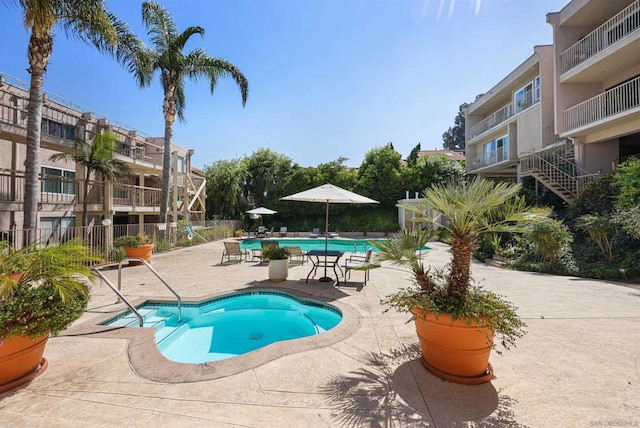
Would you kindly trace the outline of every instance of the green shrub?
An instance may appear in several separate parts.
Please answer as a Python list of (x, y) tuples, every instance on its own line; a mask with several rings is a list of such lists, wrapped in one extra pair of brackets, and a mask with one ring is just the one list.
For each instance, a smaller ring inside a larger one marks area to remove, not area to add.
[(119, 262), (123, 260), (126, 256), (126, 253), (123, 247), (109, 247), (108, 252), (108, 261), (111, 262)]
[(632, 208), (640, 204), (640, 158), (632, 158), (620, 164), (615, 173), (613, 179), (613, 183), (619, 191), (616, 201), (616, 207), (623, 209), (627, 209)]
[(549, 273), (566, 274), (576, 274), (576, 265), (571, 250), (571, 245), (573, 241), (573, 236), (568, 227), (558, 220), (550, 218), (532, 226), (529, 233), (516, 237), (516, 252), (520, 254), (513, 265), (514, 269)]

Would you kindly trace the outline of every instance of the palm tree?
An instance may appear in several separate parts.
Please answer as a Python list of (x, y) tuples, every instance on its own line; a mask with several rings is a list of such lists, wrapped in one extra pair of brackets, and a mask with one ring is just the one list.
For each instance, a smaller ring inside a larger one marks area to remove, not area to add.
[[(37, 199), (39, 190), (40, 150), (44, 74), (52, 53), (53, 43), (53, 28), (57, 25), (61, 25), (67, 35), (81, 40), (94, 46), (102, 52), (112, 53), (117, 59), (125, 61), (125, 52), (138, 42), (125, 24), (117, 20), (115, 16), (106, 10), (105, 0), (5, 0), (18, 5), (22, 9), (24, 27), (32, 32), (28, 46), (29, 72), (31, 76), (28, 109), (25, 170), (24, 209), (23, 229), (31, 231), (36, 228), (37, 210)], [(28, 233), (27, 240), (32, 240)]]
[(420, 205), (425, 208), (441, 213), (443, 221), (438, 221), (436, 225), (449, 231), (452, 239), (452, 256), (448, 282), (448, 294), (454, 301), (463, 302), (470, 286), (470, 268), (471, 260), (478, 238), (485, 233), (495, 233), (499, 232), (516, 233), (523, 233), (529, 224), (548, 218), (549, 210), (545, 208), (528, 207), (524, 198), (518, 195), (522, 185), (476, 178), (466, 182), (457, 183), (451, 182), (437, 186), (433, 186), (426, 190), (424, 199)]
[(246, 103), (248, 92), (248, 81), (236, 66), (225, 60), (211, 57), (203, 49), (196, 49), (186, 54), (182, 52), (191, 36), (198, 34), (204, 36), (204, 28), (197, 26), (188, 27), (182, 33), (178, 33), (174, 20), (165, 8), (154, 2), (143, 2), (142, 7), (142, 19), (154, 49), (141, 46), (131, 52), (128, 69), (135, 77), (140, 88), (150, 86), (156, 70), (160, 72), (160, 81), (164, 92), (163, 111), (165, 123), (164, 135), (163, 176), (160, 213), (160, 222), (165, 224), (168, 205), (171, 158), (171, 143), (173, 132), (173, 125), (177, 116), (179, 120), (184, 121), (185, 99), (184, 85), (186, 77), (196, 80), (203, 78), (209, 81), (212, 95), (219, 77), (231, 77), (240, 88), (243, 107)]
[[(499, 232), (520, 233), (525, 232), (530, 224), (544, 220), (549, 216), (549, 210), (545, 208), (527, 207), (524, 197), (518, 196), (521, 185), (475, 178), (467, 182), (450, 182), (440, 185), (433, 185), (425, 191), (424, 199), (420, 201), (419, 206), (402, 206), (418, 215), (415, 221), (426, 222), (448, 231), (451, 235), (452, 242), (451, 249), (452, 255), (449, 271), (445, 278), (447, 294), (454, 307), (462, 306), (469, 290), (471, 279), (470, 271), (471, 259), (478, 239), (482, 234)], [(381, 250), (377, 255), (379, 261), (388, 261), (411, 269), (417, 284), (425, 294), (437, 293), (437, 287), (444, 272), (437, 271), (431, 273), (424, 269), (420, 255), (415, 252), (425, 244), (436, 234), (429, 228), (421, 231), (417, 230), (401, 232), (385, 242), (373, 244)], [(435, 218), (423, 217), (426, 210), (435, 211), (441, 215)]]
[(83, 205), (82, 226), (88, 225), (88, 211), (87, 211), (89, 187), (89, 180), (92, 173), (100, 177), (105, 181), (114, 181), (118, 178), (123, 177), (131, 173), (129, 166), (125, 163), (111, 157), (117, 142), (116, 136), (112, 133), (106, 132), (95, 136), (91, 144), (79, 139), (74, 140), (74, 152), (70, 153), (57, 153), (51, 156), (50, 160), (54, 161), (63, 160), (73, 162), (83, 166), (85, 170), (84, 184), (83, 189)]

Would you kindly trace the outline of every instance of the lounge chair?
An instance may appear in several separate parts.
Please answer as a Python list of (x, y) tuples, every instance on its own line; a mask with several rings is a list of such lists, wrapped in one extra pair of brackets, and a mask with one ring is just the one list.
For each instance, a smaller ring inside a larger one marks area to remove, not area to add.
[(271, 237), (273, 236), (274, 228), (273, 226), (270, 230), (271, 231), (266, 231), (265, 229), (265, 233), (266, 237)]
[(379, 266), (371, 263), (373, 248), (369, 248), (364, 256), (355, 254), (350, 256), (345, 262), (344, 268), (345, 268), (344, 280), (344, 284), (346, 284), (347, 280), (350, 276), (351, 270), (360, 270), (364, 271), (364, 281), (363, 286), (366, 285), (369, 278), (369, 270), (375, 267)]
[(293, 262), (295, 257), (296, 261), (299, 261), (301, 265), (303, 265), (307, 257), (307, 256), (306, 252), (303, 252), (299, 246), (287, 246), (286, 248), (288, 249), (289, 255), (289, 262)]
[(266, 227), (264, 226), (259, 226), (257, 231), (256, 233), (256, 237), (259, 238), (264, 238), (266, 235)]
[(320, 228), (313, 228), (313, 229), (309, 236), (311, 238), (318, 238), (320, 235)]
[(336, 238), (340, 236), (338, 232), (329, 232), (329, 238)]
[(224, 261), (225, 256), (229, 262), (232, 258), (239, 261), (241, 263), (244, 256), (246, 262), (249, 253), (245, 250), (241, 250), (239, 242), (233, 241), (224, 241), (225, 250), (223, 252), (221, 260), (221, 265)]
[(281, 237), (286, 237), (287, 235), (287, 228), (288, 227), (284, 226), (280, 228), (279, 235)]

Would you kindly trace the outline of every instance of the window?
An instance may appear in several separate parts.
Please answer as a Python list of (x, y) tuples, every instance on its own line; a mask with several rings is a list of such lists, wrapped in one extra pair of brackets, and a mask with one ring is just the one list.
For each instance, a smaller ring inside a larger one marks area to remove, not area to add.
[(177, 161), (177, 172), (180, 173), (184, 173), (184, 157), (178, 156)]
[(509, 155), (508, 142), (508, 135), (505, 135), (497, 139), (484, 144), (483, 149), (483, 165), (485, 166), (494, 164), (508, 159)]
[(514, 93), (514, 115), (526, 109), (539, 101), (540, 97), (540, 78), (538, 75), (534, 80), (528, 83), (523, 87)]
[(484, 145), (483, 150), (484, 165), (490, 165), (495, 163), (496, 161), (495, 156), (496, 150), (495, 148), (496, 140), (489, 142)]
[(508, 136), (506, 135), (496, 140), (496, 148), (497, 152), (496, 156), (498, 162), (508, 159), (509, 155), (508, 142)]
[(40, 240), (45, 243), (50, 244), (66, 241), (73, 238), (75, 219), (74, 217), (40, 217), (40, 231), (41, 235)]
[(62, 170), (57, 168), (45, 167), (41, 167), (42, 181), (42, 191), (48, 193), (54, 193), (71, 195), (75, 195), (75, 172), (73, 171)]
[(44, 118), (43, 117), (41, 127), (42, 133), (70, 140), (74, 140), (76, 137), (76, 131), (75, 127), (70, 125), (57, 122)]

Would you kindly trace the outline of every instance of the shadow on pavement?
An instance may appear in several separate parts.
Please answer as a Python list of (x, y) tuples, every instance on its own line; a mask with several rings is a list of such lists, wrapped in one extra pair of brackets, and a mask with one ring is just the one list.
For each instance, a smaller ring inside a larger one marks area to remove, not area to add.
[(434, 427), (476, 426), (481, 427), (525, 427), (515, 421), (511, 407), (515, 401), (507, 396), (500, 397), (491, 383), (475, 386), (459, 385), (445, 381), (427, 372), (420, 362), (420, 351), (418, 343), (393, 350), (387, 353), (371, 353), (365, 359), (363, 367), (346, 375), (333, 376), (322, 389), (329, 404), (335, 408), (334, 417), (337, 423), (346, 426), (359, 426), (382, 427), (386, 426), (419, 427), (429, 426)]

